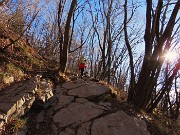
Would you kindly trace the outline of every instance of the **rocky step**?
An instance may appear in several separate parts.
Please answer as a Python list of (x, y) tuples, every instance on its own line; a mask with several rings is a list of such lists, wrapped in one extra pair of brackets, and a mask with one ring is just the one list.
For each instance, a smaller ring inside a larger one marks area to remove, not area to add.
[(18, 82), (8, 87), (2, 91), (0, 91), (0, 134), (3, 129), (3, 125), (9, 122), (7, 121), (11, 118), (18, 118), (22, 116), (27, 113), (30, 109), (32, 105), (35, 101), (41, 104), (38, 104), (44, 107), (47, 107), (50, 103), (48, 102), (51, 97), (53, 97), (53, 93), (52, 90), (53, 86), (52, 83), (49, 82), (49, 80), (41, 79), (40, 75), (35, 77), (31, 78), (24, 81)]

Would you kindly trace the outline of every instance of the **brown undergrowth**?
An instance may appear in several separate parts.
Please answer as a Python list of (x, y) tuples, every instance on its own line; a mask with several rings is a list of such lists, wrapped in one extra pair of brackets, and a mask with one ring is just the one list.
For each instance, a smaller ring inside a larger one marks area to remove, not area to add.
[(24, 127), (26, 123), (27, 119), (26, 117), (26, 119), (14, 118), (10, 118), (7, 123), (8, 124), (5, 124), (2, 131), (2, 135), (11, 135), (15, 133), (19, 133), (17, 132)]

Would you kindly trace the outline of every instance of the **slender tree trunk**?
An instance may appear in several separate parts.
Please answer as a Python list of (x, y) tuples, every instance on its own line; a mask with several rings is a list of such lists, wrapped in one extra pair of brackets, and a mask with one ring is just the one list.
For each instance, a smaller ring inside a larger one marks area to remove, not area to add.
[(60, 59), (60, 71), (63, 72), (65, 71), (67, 61), (68, 57), (68, 53), (69, 41), (69, 39), (70, 25), (74, 12), (77, 2), (77, 0), (72, 0), (72, 1), (68, 15), (65, 27), (64, 38), (62, 50), (61, 54), (62, 53), (61, 55), (60, 53), (61, 58)]
[(135, 92), (135, 80), (134, 67), (133, 56), (131, 47), (129, 42), (127, 30), (127, 0), (125, 0), (124, 9), (124, 28), (125, 38), (126, 48), (127, 46), (130, 61), (131, 77), (130, 81), (130, 85), (128, 95), (128, 101), (130, 101), (130, 103), (133, 99), (135, 95), (134, 96)]
[(111, 31), (111, 22), (110, 18), (111, 14), (112, 6), (113, 1), (111, 0), (109, 5), (109, 9), (107, 17), (107, 21), (108, 33), (108, 47), (107, 54), (108, 60), (107, 61), (107, 65), (108, 73), (107, 71), (108, 76), (107, 74), (108, 78), (107, 82), (108, 81), (109, 84), (110, 82), (111, 77), (110, 79), (111, 75), (111, 60), (112, 50), (112, 46)]

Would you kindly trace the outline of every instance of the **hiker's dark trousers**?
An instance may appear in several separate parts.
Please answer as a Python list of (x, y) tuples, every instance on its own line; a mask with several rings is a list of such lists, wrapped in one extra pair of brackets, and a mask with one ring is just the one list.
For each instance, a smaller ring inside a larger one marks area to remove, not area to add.
[(84, 68), (80, 68), (81, 74), (81, 78), (83, 76)]

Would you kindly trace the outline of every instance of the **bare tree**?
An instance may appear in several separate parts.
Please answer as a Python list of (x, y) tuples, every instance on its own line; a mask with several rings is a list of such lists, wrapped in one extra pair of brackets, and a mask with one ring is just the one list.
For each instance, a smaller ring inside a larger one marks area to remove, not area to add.
[[(156, 7), (155, 14), (152, 14), (152, 9), (153, 11), (152, 4), (152, 0), (147, 0), (146, 3), (147, 3), (146, 18), (146, 28), (144, 37), (145, 45), (145, 54), (141, 70), (138, 79), (137, 84), (136, 82), (135, 87), (131, 86), (133, 88), (128, 92), (133, 93), (135, 93), (135, 96), (128, 99), (130, 101), (136, 105), (141, 108), (147, 109), (147, 105), (149, 102), (155, 86), (157, 82), (158, 77), (165, 58), (160, 57), (167, 51), (167, 50), (171, 40), (171, 36), (173, 32), (173, 29), (176, 23), (177, 23), (176, 20), (180, 5), (180, 0), (177, 1), (173, 9), (170, 17), (166, 26), (164, 25), (160, 25), (160, 20), (162, 13), (162, 9), (164, 8), (163, 4), (163, 0), (159, 0)], [(174, 74), (169, 81), (170, 84), (172, 78), (174, 78)], [(164, 28), (160, 29), (160, 26)], [(178, 67), (177, 65), (177, 70), (179, 70)], [(166, 14), (166, 12), (163, 13)]]
[(63, 35), (62, 29), (60, 24), (61, 22), (62, 13), (63, 9), (63, 2), (65, 1), (61, 0), (60, 1), (59, 3), (58, 18), (59, 33), (60, 37), (59, 35), (60, 49), (60, 71), (63, 72), (65, 71), (68, 55), (69, 44), (70, 38), (70, 26), (71, 22), (75, 9), (75, 8), (77, 4), (77, 0), (72, 0), (72, 1), (68, 14), (64, 30), (64, 34)]
[[(125, 41), (128, 51), (130, 62), (131, 75), (130, 84), (128, 96), (128, 100), (133, 98), (135, 95), (135, 90), (134, 92), (135, 86), (135, 77), (134, 68), (133, 55), (131, 47), (128, 36), (127, 29), (127, 0), (125, 0), (124, 9), (124, 29)], [(133, 16), (133, 11), (132, 14), (130, 18)], [(134, 90), (131, 90), (132, 89)]]
[[(97, 68), (96, 72), (97, 74), (95, 76), (100, 79), (105, 80), (110, 83), (113, 78), (115, 77), (111, 76), (116, 72), (114, 72), (118, 67), (117, 65), (116, 68), (112, 68), (115, 61), (117, 62), (116, 55), (120, 49), (119, 50), (120, 46), (119, 41), (122, 37), (123, 29), (123, 22), (119, 21), (118, 19), (122, 14), (119, 2), (110, 0), (104, 1), (101, 0), (98, 2), (99, 6), (97, 7), (93, 7), (91, 3), (89, 3), (90, 10), (89, 10), (91, 15), (94, 33), (93, 33), (97, 40), (96, 43), (98, 45), (100, 52), (100, 59), (96, 62)], [(98, 14), (94, 14), (93, 12), (94, 10), (98, 12)], [(120, 23), (115, 23), (115, 22), (119, 22)]]

